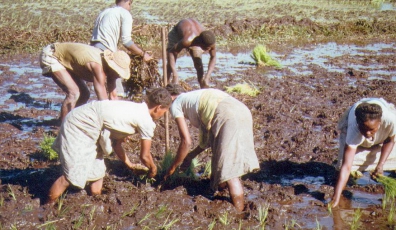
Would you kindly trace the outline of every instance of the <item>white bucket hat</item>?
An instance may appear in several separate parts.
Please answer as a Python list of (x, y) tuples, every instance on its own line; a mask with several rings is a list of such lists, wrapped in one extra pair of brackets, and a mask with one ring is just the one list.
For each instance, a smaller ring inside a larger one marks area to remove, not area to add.
[(125, 52), (120, 50), (118, 50), (115, 52), (113, 52), (109, 50), (105, 50), (103, 54), (105, 60), (110, 67), (122, 78), (126, 80), (130, 78), (130, 59), (129, 55)]

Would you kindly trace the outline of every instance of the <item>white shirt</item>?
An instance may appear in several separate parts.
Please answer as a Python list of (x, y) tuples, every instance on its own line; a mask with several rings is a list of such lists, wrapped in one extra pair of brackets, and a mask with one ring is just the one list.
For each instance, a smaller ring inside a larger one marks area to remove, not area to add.
[(132, 16), (129, 11), (119, 6), (114, 6), (114, 7), (106, 9), (100, 13), (96, 20), (92, 36), (91, 41), (96, 41), (101, 43), (113, 52), (117, 51), (118, 42), (121, 38), (122, 45), (127, 46), (133, 44), (132, 37), (131, 39), (133, 21)]
[[(356, 148), (360, 146), (368, 148), (374, 145), (381, 144), (389, 137), (395, 136), (396, 132), (396, 111), (393, 104), (387, 103), (384, 99), (380, 98), (367, 98), (361, 100), (353, 105), (349, 112), (348, 119), (348, 124), (346, 140), (346, 144), (352, 148)], [(358, 128), (355, 113), (355, 109), (360, 103), (365, 102), (372, 104), (377, 104), (381, 107), (382, 111), (381, 124), (378, 131), (377, 131), (372, 139), (368, 139), (361, 134)]]
[(174, 119), (181, 117), (187, 118), (194, 127), (200, 128), (200, 124), (201, 122), (198, 113), (199, 103), (202, 92), (206, 89), (202, 89), (200, 90), (196, 90), (185, 93), (180, 94), (173, 102), (171, 107), (170, 108), (170, 113)]

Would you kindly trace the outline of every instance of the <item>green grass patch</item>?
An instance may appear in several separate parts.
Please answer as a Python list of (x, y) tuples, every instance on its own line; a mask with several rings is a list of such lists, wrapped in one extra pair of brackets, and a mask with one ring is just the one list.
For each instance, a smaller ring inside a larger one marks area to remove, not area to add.
[(52, 149), (52, 144), (54, 143), (55, 139), (55, 137), (51, 135), (44, 134), (43, 139), (39, 146), (40, 146), (42, 156), (47, 159), (50, 160), (57, 160), (59, 156), (58, 155), (56, 151)]
[(226, 92), (229, 93), (234, 92), (240, 94), (248, 95), (253, 96), (257, 96), (260, 92), (253, 84), (249, 84), (245, 82), (245, 83), (242, 84), (240, 83), (233, 86), (228, 87), (224, 87), (226, 88)]

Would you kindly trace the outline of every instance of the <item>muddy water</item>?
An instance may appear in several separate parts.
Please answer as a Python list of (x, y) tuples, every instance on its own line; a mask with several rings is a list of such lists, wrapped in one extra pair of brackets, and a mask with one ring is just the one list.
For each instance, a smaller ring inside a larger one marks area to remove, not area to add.
[[(323, 113), (316, 111), (295, 99), (302, 101), (312, 97), (317, 100), (326, 96), (337, 99), (337, 93), (324, 91), (331, 83), (342, 84), (344, 79), (350, 86), (360, 85), (362, 81), (373, 82), (377, 79), (382, 79), (390, 82), (396, 78), (396, 69), (393, 60), (396, 48), (396, 43), (380, 43), (361, 46), (344, 44), (327, 43), (281, 50), (270, 54), (283, 65), (283, 69), (265, 68), (257, 69), (251, 62), (250, 51), (236, 53), (218, 52), (216, 68), (213, 74), (213, 85), (222, 86), (229, 81), (233, 84), (244, 80), (269, 88), (260, 99), (242, 98), (245, 102), (260, 119), (256, 120), (255, 135), (259, 159), (265, 164), (272, 161), (273, 167), (262, 167), (263, 171), (259, 174), (244, 181), (246, 189), (246, 199), (249, 206), (250, 218), (241, 220), (246, 228), (257, 229), (258, 207), (265, 203), (270, 203), (269, 229), (284, 229), (294, 221), (303, 229), (315, 229), (318, 223), (325, 229), (344, 229), (349, 227), (356, 209), (361, 208), (366, 218), (375, 218), (381, 204), (382, 193), (377, 183), (369, 179), (368, 173), (348, 187), (348, 198), (342, 201), (341, 209), (334, 210), (333, 215), (328, 214), (325, 205), (332, 193), (331, 182), (326, 171), (333, 172), (332, 160), (321, 158), (312, 153), (312, 149), (317, 149), (323, 155), (337, 151), (336, 137), (329, 134), (328, 120), (335, 120), (327, 110)], [(51, 176), (57, 175), (51, 165), (33, 157), (43, 132), (56, 131), (58, 127), (51, 121), (57, 117), (64, 95), (52, 80), (41, 76), (41, 71), (35, 56), (9, 62), (3, 61), (0, 65), (0, 102), (1, 116), (0, 131), (3, 135), (0, 144), (2, 148), (0, 179), (3, 183), (11, 183), (20, 196), (19, 199), (28, 204), (32, 203), (30, 197), (23, 199), (26, 189), (30, 191), (33, 197), (41, 198), (52, 182)], [(232, 215), (232, 208), (226, 198), (215, 200), (205, 194), (199, 193), (200, 189), (186, 185), (158, 193), (152, 187), (134, 183), (129, 174), (118, 172), (114, 162), (105, 183), (106, 193), (101, 198), (88, 200), (86, 194), (72, 193), (67, 197), (68, 205), (90, 203), (97, 205), (110, 224), (104, 225), (97, 219), (98, 226), (108, 226), (117, 222), (120, 216), (138, 202), (142, 204), (132, 220), (126, 219), (113, 229), (136, 229), (127, 222), (138, 223), (148, 213), (166, 203), (171, 203), (174, 219), (179, 219), (176, 229), (183, 229), (183, 223), (191, 229), (209, 225), (212, 220), (227, 212)], [(197, 86), (194, 69), (191, 58), (184, 54), (177, 61), (180, 76), (190, 84)], [(290, 159), (311, 155), (315, 157), (311, 164), (299, 164), (289, 163), (282, 169), (280, 162), (286, 158), (283, 154), (288, 154)], [(313, 142), (297, 142), (304, 134), (308, 140), (313, 135), (317, 138), (325, 136), (327, 146), (311, 147), (308, 152), (306, 148)], [(268, 97), (289, 107), (288, 112), (295, 111), (293, 120), (288, 120), (281, 114), (275, 114), (283, 108), (277, 104), (273, 108)], [(18, 207), (17, 202), (9, 198), (7, 187), (3, 187), (2, 197), (6, 197), (5, 202), (13, 207)], [(67, 224), (61, 214), (54, 214), (46, 219), (59, 221), (60, 226)], [(233, 216), (233, 223), (220, 229), (238, 228), (238, 218)], [(27, 183), (38, 179), (44, 181), (45, 186), (37, 186)], [(41, 217), (28, 219), (32, 223), (42, 223), (43, 214), (38, 211)], [(11, 223), (17, 222), (19, 215), (3, 217)], [(150, 221), (159, 227), (165, 221), (154, 218)], [(210, 55), (204, 54), (203, 61), (206, 67)], [(307, 133), (299, 132), (306, 126), (311, 127)], [(78, 216), (81, 208), (77, 206), (73, 210)], [(174, 198), (168, 194), (178, 194), (182, 199)], [(157, 160), (161, 158), (161, 154), (154, 152)], [(271, 128), (278, 125), (284, 123), (278, 130)], [(273, 120), (284, 119), (273, 125)], [(291, 90), (295, 90), (293, 97), (289, 96)], [(314, 95), (317, 90), (321, 90), (322, 94)], [(316, 106), (315, 109), (324, 110), (322, 106)], [(42, 171), (49, 166), (52, 171)], [(373, 226), (375, 219), (366, 226)], [(251, 75), (258, 78), (245, 78)], [(91, 99), (95, 98), (93, 90)], [(130, 192), (127, 188), (134, 187)], [(159, 63), (160, 70), (163, 63)]]
[[(269, 52), (272, 57), (278, 60), (287, 72), (275, 70), (267, 71), (263, 73), (263, 77), (281, 77), (285, 75), (292, 76), (311, 75), (314, 71), (310, 68), (310, 64), (325, 69), (330, 72), (342, 73), (349, 69), (357, 71), (363, 71), (369, 76), (367, 80), (379, 79), (392, 80), (396, 80), (396, 69), (390, 70), (387, 65), (373, 61), (373, 63), (366, 65), (371, 54), (386, 56), (392, 56), (396, 47), (395, 43), (386, 44), (384, 43), (373, 44), (362, 46), (343, 44), (337, 44), (332, 42), (327, 44), (310, 45), (300, 48), (294, 49), (289, 53), (285, 54), (281, 54), (274, 52)], [(212, 73), (212, 78), (219, 80), (226, 80), (231, 77), (235, 77), (244, 70), (251, 69), (255, 62), (251, 57), (251, 51), (247, 52), (232, 53), (222, 52), (217, 52), (216, 70)], [(196, 77), (196, 72), (192, 64), (191, 56), (185, 55), (178, 58), (176, 64), (180, 78), (184, 79)], [(206, 69), (210, 57), (209, 54), (203, 54), (202, 60)], [(333, 61), (341, 57), (350, 59), (355, 61), (349, 63), (345, 62)], [(159, 68), (162, 68), (162, 61), (159, 61)]]

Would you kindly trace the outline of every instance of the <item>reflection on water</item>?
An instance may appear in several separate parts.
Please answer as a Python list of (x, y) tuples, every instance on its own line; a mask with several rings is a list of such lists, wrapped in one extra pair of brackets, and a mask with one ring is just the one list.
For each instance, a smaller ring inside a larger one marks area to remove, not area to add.
[[(329, 42), (331, 43), (313, 45), (295, 49), (291, 53), (284, 55), (278, 54), (274, 52), (270, 52), (271, 56), (280, 62), (283, 68), (278, 70), (270, 68), (262, 74), (266, 77), (281, 77), (285, 75), (287, 70), (288, 75), (300, 76), (313, 74), (311, 67), (312, 65), (320, 67), (330, 72), (347, 73), (350, 69), (367, 73), (368, 80), (379, 79), (394, 80), (396, 73), (396, 68), (391, 69), (388, 65), (374, 62), (371, 65), (366, 63), (368, 53), (372, 53), (376, 55), (395, 56), (396, 44), (392, 43), (388, 44), (384, 43), (380, 43), (363, 46), (340, 44)], [(220, 80), (224, 80), (232, 75), (237, 74), (246, 69), (257, 68), (253, 65), (248, 65), (254, 61), (250, 56), (251, 52), (243, 52), (234, 54), (223, 52), (217, 52), (216, 56), (217, 58), (215, 69), (212, 74), (212, 78)], [(191, 59), (187, 54), (177, 59), (176, 66), (181, 79), (196, 77), (196, 72)], [(365, 63), (365, 65), (345, 62), (333, 62), (332, 60), (340, 57), (345, 56), (352, 60), (363, 60), (358, 63)], [(209, 54), (204, 53), (202, 59), (206, 70), (210, 58)], [(161, 59), (159, 62), (159, 68), (163, 68)]]

